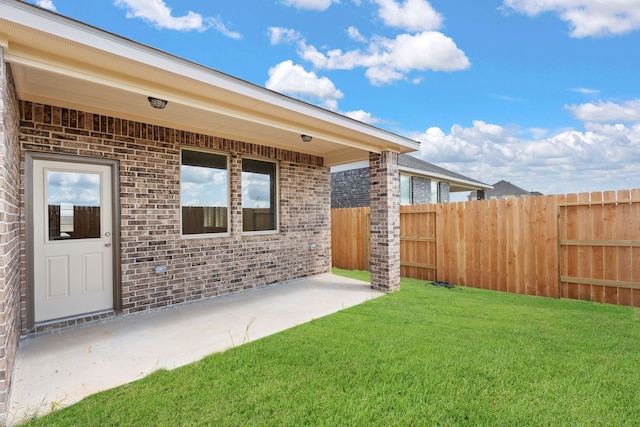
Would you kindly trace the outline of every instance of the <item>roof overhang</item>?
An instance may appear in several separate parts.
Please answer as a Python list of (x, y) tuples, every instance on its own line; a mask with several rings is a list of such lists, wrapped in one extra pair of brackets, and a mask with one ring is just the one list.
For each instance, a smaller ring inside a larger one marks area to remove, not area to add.
[[(4, 61), (11, 65), (20, 99), (117, 117), (300, 152), (323, 157), (328, 166), (368, 159), (369, 152), (394, 151), (400, 153), (412, 152), (420, 148), (417, 142), (321, 108), (283, 95), (57, 14), (17, 0), (0, 0), (0, 44), (4, 51)], [(150, 108), (148, 96), (168, 100), (167, 108), (160, 110)], [(313, 136), (312, 142), (305, 143), (300, 139), (302, 134)]]

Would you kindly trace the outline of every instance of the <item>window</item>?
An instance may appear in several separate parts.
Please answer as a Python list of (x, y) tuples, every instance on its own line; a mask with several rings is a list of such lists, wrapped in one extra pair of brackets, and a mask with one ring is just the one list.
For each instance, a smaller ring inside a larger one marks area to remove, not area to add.
[(101, 234), (100, 227), (101, 191), (101, 174), (48, 170), (47, 175), (47, 191), (49, 240), (69, 240), (99, 238)]
[(431, 180), (431, 203), (439, 203), (440, 201), (440, 188), (439, 181)]
[(412, 204), (412, 180), (411, 176), (400, 174), (400, 205), (408, 205)]
[(277, 230), (276, 175), (276, 163), (250, 159), (242, 159), (242, 199), (243, 221), (243, 231), (247, 232)]
[(187, 150), (182, 150), (181, 175), (182, 234), (187, 235), (228, 233), (228, 179), (227, 156), (219, 154)]

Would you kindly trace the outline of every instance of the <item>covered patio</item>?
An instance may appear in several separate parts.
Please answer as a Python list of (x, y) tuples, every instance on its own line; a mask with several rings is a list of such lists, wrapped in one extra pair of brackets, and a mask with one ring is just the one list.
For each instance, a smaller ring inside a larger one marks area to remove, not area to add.
[(56, 408), (70, 405), (89, 395), (139, 379), (159, 369), (173, 369), (201, 359), (208, 355), (261, 338), (383, 295), (367, 283), (330, 274), (309, 278), (155, 311), (114, 318), (103, 322), (70, 328), (62, 331), (23, 339), (19, 347), (7, 420), (14, 424), (36, 413), (42, 415)]

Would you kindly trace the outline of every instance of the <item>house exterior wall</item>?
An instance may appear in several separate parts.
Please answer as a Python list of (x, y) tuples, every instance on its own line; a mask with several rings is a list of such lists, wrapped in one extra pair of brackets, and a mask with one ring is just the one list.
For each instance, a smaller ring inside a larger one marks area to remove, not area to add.
[[(122, 314), (128, 314), (201, 299), (329, 272), (331, 267), (330, 208), (330, 173), (320, 157), (237, 141), (172, 129), (79, 111), (21, 101), (21, 135), (22, 157), (28, 151), (117, 159), (119, 163), (119, 191), (120, 213)], [(180, 148), (210, 149), (228, 154), (230, 189), (229, 218), (230, 235), (223, 237), (199, 238), (181, 237), (180, 222)], [(278, 162), (279, 232), (251, 235), (242, 233), (241, 164), (243, 157), (273, 160)], [(157, 265), (165, 265), (168, 272), (156, 274), (154, 270)], [(51, 326), (59, 327), (71, 324), (67, 322)]]
[[(347, 208), (364, 207), (370, 205), (369, 172), (369, 168), (360, 168), (350, 170), (331, 173), (331, 208)], [(411, 177), (411, 204), (430, 204), (432, 195), (431, 179), (429, 178), (413, 175)], [(438, 199), (440, 203), (446, 203), (450, 201), (450, 182), (440, 181), (438, 184), (439, 198)]]
[(22, 242), (20, 215), (20, 177), (19, 128), (19, 105), (10, 68), (2, 59), (2, 48), (0, 47), (0, 239), (0, 418), (6, 413), (9, 393), (20, 332), (20, 288), (22, 272), (21, 252)]
[(370, 201), (369, 194), (369, 170), (366, 168), (348, 170), (331, 173), (331, 208), (349, 208), (369, 206)]

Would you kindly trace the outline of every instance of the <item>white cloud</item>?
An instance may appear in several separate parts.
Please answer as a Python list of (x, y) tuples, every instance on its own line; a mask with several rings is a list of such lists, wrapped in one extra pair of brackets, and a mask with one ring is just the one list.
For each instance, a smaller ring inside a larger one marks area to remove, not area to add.
[(282, 0), (282, 3), (287, 6), (291, 6), (300, 9), (312, 10), (323, 11), (329, 8), (332, 4), (340, 2), (338, 0)]
[(42, 8), (50, 10), (55, 12), (57, 11), (55, 6), (52, 0), (37, 0), (36, 3), (36, 5)]
[[(357, 28), (351, 26), (346, 29), (347, 34), (351, 40), (365, 44), (363, 48), (344, 51), (340, 49), (320, 48), (308, 43), (297, 31), (273, 26), (269, 31), (272, 44), (298, 42), (298, 53), (301, 58), (312, 63), (316, 70), (350, 70), (360, 67), (365, 68), (365, 75), (373, 85), (391, 84), (396, 81), (407, 79), (417, 85), (424, 79), (420, 76), (408, 76), (414, 71), (453, 71), (464, 70), (470, 66), (470, 62), (463, 51), (458, 48), (453, 40), (440, 32), (432, 31), (442, 26), (442, 16), (434, 10), (427, 0), (406, 0), (400, 3), (393, 0), (370, 0), (379, 6), (379, 13), (386, 25), (402, 28), (407, 31), (419, 31), (412, 34), (404, 33), (392, 38), (375, 35), (370, 38), (363, 36)], [(287, 4), (306, 5), (307, 1), (295, 0), (287, 0)], [(324, 2), (311, 2), (315, 3), (333, 3), (328, 0)]]
[(446, 71), (454, 71), (466, 69), (470, 66), (470, 62), (464, 53), (455, 44), (452, 39), (439, 32), (425, 31), (414, 35), (402, 34), (393, 39), (376, 36), (370, 41), (366, 51), (356, 50), (343, 52), (339, 49), (331, 50), (323, 53), (313, 46), (300, 41), (299, 48), (299, 53), (302, 58), (311, 62), (317, 69), (337, 69), (348, 70), (364, 66), (367, 70), (365, 74), (373, 85), (388, 84), (405, 78), (407, 73), (417, 70)]
[(524, 102), (526, 101), (522, 98), (504, 95), (494, 95), (496, 98), (507, 102), (520, 103)]
[(347, 33), (350, 39), (356, 41), (356, 42), (365, 43), (367, 42), (367, 39), (360, 33), (358, 29), (352, 26), (351, 26), (347, 29)]
[(571, 30), (571, 36), (576, 38), (606, 36), (628, 33), (635, 30), (640, 29), (640, 1), (635, 0), (504, 0), (503, 8), (509, 8), (517, 12), (533, 16), (546, 12), (552, 12), (558, 14), (561, 19), (569, 23)]
[(269, 36), (271, 45), (275, 45), (284, 44), (294, 43), (302, 39), (301, 35), (298, 31), (291, 29), (280, 27), (269, 27), (268, 32)]
[(219, 17), (204, 17), (200, 14), (190, 11), (186, 15), (179, 17), (172, 16), (172, 10), (167, 6), (163, 0), (115, 0), (115, 5), (123, 8), (127, 10), (127, 18), (140, 18), (149, 22), (158, 28), (185, 31), (205, 31), (212, 27), (229, 38), (238, 39), (242, 38), (241, 34), (230, 30), (226, 26)]
[(307, 72), (302, 66), (293, 64), (292, 60), (288, 60), (280, 63), (273, 67), (269, 71), (269, 78), (265, 85), (269, 89), (295, 97), (303, 100), (320, 101), (320, 105), (331, 110), (337, 110), (338, 106), (338, 100), (343, 98), (343, 93), (337, 89), (331, 80), (326, 77), (319, 77), (313, 72)]
[(640, 99), (636, 99), (619, 104), (611, 102), (598, 101), (597, 103), (588, 103), (576, 105), (565, 105), (565, 108), (572, 112), (575, 117), (580, 120), (586, 122), (640, 122)]
[(600, 92), (598, 89), (586, 88), (572, 88), (571, 91), (585, 95), (594, 95), (599, 93)]
[(371, 113), (363, 110), (356, 110), (354, 111), (345, 112), (344, 115), (348, 117), (362, 122), (368, 124), (372, 124), (379, 123), (381, 120), (378, 118), (373, 117)]
[(406, 31), (427, 31), (436, 30), (441, 27), (443, 18), (439, 13), (435, 11), (429, 2), (424, 0), (406, 0), (401, 3), (391, 0), (372, 0), (380, 7), (378, 13), (387, 27), (388, 26), (402, 29)]
[(551, 133), (536, 128), (532, 134), (541, 137), (525, 138), (518, 128), (508, 128), (475, 120), (471, 127), (453, 126), (447, 133), (436, 127), (430, 128), (415, 138), (421, 142), (420, 158), (490, 184), (504, 179), (528, 190), (540, 191), (546, 194), (556, 194), (636, 188), (640, 188), (640, 179), (636, 166), (640, 160), (640, 123), (627, 126), (620, 124), (585, 124), (585, 131), (565, 130)]

